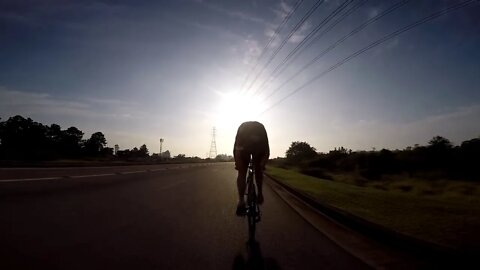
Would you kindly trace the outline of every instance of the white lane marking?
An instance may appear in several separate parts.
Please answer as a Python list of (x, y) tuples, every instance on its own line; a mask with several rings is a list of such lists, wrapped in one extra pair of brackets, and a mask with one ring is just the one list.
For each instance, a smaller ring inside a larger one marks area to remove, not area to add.
[(116, 174), (112, 173), (108, 173), (106, 174), (101, 174), (89, 175), (85, 175), (71, 176), (68, 177), (72, 178), (81, 178), (96, 177), (108, 176), (112, 176)]
[(56, 180), (70, 178), (84, 178), (93, 177), (112, 176), (120, 174), (120, 175), (129, 174), (139, 173), (152, 172), (161, 171), (169, 169), (173, 169), (188, 168), (196, 166), (194, 165), (187, 166), (189, 165), (186, 166), (168, 167), (155, 169), (151, 170), (144, 170), (134, 171), (124, 172), (120, 172), (101, 174), (86, 175), (66, 176), (55, 177), (35, 178), (11, 179), (0, 180), (0, 183), (5, 182), (18, 182), (39, 181)]
[(0, 184), (2, 182), (23, 182), (34, 181), (51, 180), (56, 180), (64, 178), (62, 177), (47, 177), (45, 178), (32, 178), (16, 179), (12, 179), (0, 180)]
[(148, 172), (145, 170), (141, 170), (139, 171), (135, 171), (125, 172), (120, 173), (122, 174), (132, 174), (137, 173)]

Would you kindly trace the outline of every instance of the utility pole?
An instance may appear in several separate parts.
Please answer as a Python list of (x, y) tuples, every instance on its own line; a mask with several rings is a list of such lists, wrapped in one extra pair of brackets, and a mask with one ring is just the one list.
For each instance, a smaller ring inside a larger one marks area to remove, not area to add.
[(212, 138), (211, 145), (210, 149), (209, 158), (215, 158), (217, 156), (216, 141), (216, 131), (215, 127), (213, 127), (212, 132)]
[(164, 140), (163, 138), (160, 138), (160, 149), (159, 156), (161, 159), (162, 155), (162, 147)]

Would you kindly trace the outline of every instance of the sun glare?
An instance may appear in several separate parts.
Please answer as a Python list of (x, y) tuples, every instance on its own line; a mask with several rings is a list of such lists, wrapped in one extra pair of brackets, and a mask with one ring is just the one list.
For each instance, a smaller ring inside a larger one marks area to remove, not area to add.
[(252, 95), (247, 93), (242, 94), (237, 92), (229, 92), (227, 93), (221, 93), (221, 98), (219, 104), (217, 113), (216, 126), (219, 127), (227, 127), (236, 126), (244, 121), (248, 121), (257, 120), (260, 114), (265, 108), (259, 96)]

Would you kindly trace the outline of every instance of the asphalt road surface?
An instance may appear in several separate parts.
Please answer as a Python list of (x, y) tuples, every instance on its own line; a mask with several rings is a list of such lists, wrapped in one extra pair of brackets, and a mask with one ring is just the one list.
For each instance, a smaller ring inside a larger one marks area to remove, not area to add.
[(248, 232), (246, 219), (234, 216), (237, 198), (235, 181), (236, 173), (231, 163), (203, 166), (149, 167), (139, 170), (124, 168), (83, 169), (43, 170), (0, 171), (0, 269), (364, 269), (368, 266), (331, 241), (303, 219), (265, 184), (265, 202), (262, 206), (262, 219), (257, 228), (257, 244), (247, 245)]

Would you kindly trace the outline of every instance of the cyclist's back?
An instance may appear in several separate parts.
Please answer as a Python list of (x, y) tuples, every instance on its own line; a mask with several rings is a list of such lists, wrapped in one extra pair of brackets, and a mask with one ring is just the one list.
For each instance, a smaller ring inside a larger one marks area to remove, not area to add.
[(252, 154), (253, 155), (259, 155), (263, 156), (265, 155), (269, 156), (269, 147), (267, 134), (264, 125), (255, 121), (251, 121), (242, 123), (238, 129), (235, 141), (234, 151), (234, 155), (239, 154), (244, 156)]

